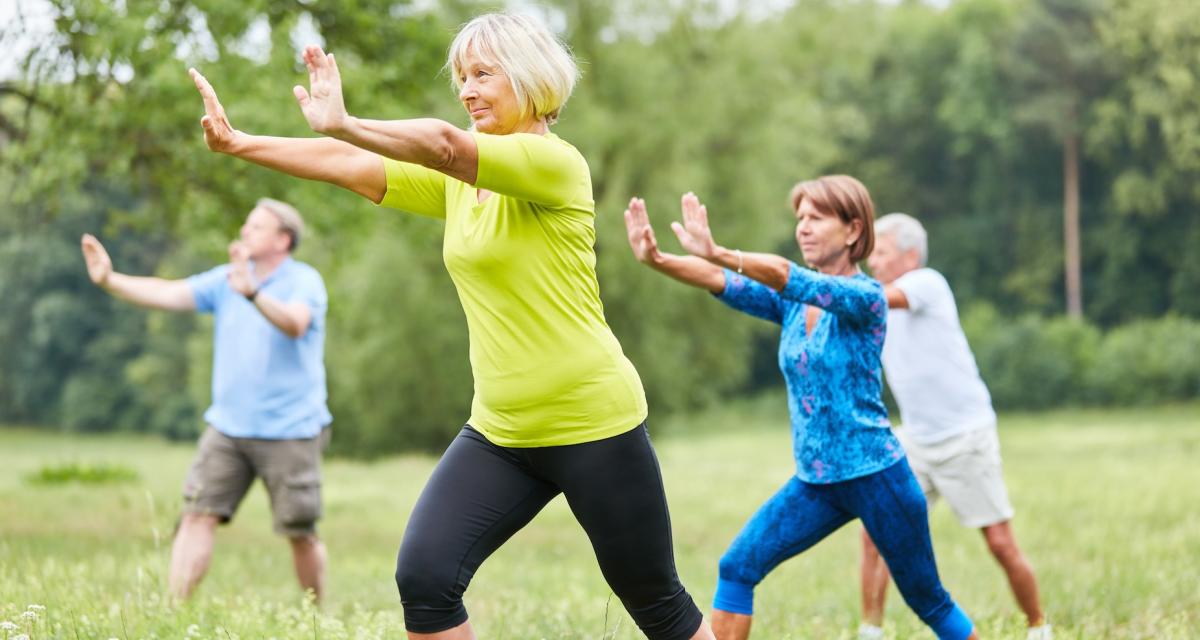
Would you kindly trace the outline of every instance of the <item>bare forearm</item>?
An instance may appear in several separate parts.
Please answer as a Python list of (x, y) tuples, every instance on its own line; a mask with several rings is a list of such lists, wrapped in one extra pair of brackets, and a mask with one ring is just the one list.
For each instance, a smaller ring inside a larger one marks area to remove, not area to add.
[(666, 253), (660, 253), (654, 261), (648, 264), (653, 269), (676, 280), (695, 287), (702, 288), (717, 294), (724, 292), (726, 285), (724, 271), (719, 267), (710, 263), (703, 259), (691, 256), (682, 256)]
[(149, 277), (132, 276), (114, 272), (107, 277), (101, 287), (113, 296), (136, 305), (148, 308), (175, 311), (195, 310), (194, 296), (189, 285), (183, 281)]
[(260, 293), (255, 296), (254, 303), (256, 307), (269, 322), (291, 338), (301, 338), (306, 332), (311, 321), (311, 314), (303, 304), (293, 304), (285, 303), (264, 293)]
[(344, 125), (336, 131), (330, 133), (340, 140), (355, 146), (395, 160), (416, 164), (439, 171), (468, 184), (475, 184), (478, 172), (478, 157), (474, 141), (468, 133), (445, 121), (431, 118), (383, 121), (348, 117)]
[(781, 291), (787, 284), (790, 272), (790, 263), (787, 259), (773, 254), (744, 252), (718, 247), (716, 255), (708, 261), (714, 265), (739, 271), (744, 275), (765, 285), (777, 291)]
[(907, 297), (903, 290), (893, 285), (885, 285), (884, 290), (889, 308), (896, 309), (908, 309), (909, 305)]
[(343, 141), (328, 137), (312, 138), (294, 138), (253, 135), (241, 136), (228, 150), (229, 154), (265, 167), (300, 178), (325, 182), (344, 188), (377, 202), (381, 200), (386, 190), (386, 179), (381, 159), (375, 154)]

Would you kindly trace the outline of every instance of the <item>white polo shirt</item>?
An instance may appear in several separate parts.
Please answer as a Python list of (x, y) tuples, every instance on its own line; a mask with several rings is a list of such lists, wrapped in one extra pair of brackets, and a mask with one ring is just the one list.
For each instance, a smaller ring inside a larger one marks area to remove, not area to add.
[(953, 294), (945, 278), (932, 268), (921, 268), (905, 274), (892, 283), (906, 295), (909, 309), (889, 309), (887, 330), (882, 359), (886, 379), (900, 409), (901, 419), (907, 437), (920, 444), (930, 445), (971, 430), (995, 427), (996, 417), (987, 388), (982, 380), (960, 323)]

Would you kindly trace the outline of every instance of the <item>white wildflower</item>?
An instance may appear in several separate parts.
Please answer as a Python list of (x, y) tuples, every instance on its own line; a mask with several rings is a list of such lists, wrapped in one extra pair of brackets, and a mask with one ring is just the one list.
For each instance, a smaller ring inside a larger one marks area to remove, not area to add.
[(15, 631), (19, 629), (18, 625), (8, 620), (4, 620), (0, 622), (0, 630), (7, 632)]

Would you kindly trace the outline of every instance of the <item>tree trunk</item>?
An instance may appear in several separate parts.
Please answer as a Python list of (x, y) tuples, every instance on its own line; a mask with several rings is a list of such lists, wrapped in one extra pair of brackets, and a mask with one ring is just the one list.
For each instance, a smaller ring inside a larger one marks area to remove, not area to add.
[(1064, 173), (1064, 259), (1066, 304), (1069, 317), (1079, 319), (1083, 317), (1080, 244), (1079, 177), (1078, 134), (1070, 133), (1064, 141), (1063, 153)]

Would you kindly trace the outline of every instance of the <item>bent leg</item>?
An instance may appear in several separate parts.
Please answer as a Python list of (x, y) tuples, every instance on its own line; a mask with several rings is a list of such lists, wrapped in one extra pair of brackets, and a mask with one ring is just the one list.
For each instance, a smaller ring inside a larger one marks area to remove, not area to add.
[(847, 499), (857, 500), (859, 514), (868, 533), (886, 562), (906, 603), (942, 640), (960, 640), (973, 636), (973, 624), (952, 599), (942, 585), (938, 574), (928, 526), (926, 498), (904, 459), (886, 469), (853, 481), (853, 495), (847, 494)]
[(1017, 602), (1026, 616), (1030, 627), (1038, 626), (1044, 623), (1044, 616), (1040, 606), (1037, 581), (1032, 567), (1018, 546), (1011, 528), (1010, 523), (1008, 521), (984, 527), (982, 531), (990, 551), (1004, 570)]
[(541, 448), (533, 456), (537, 469), (545, 471), (562, 490), (574, 515), (587, 533), (605, 579), (645, 635), (652, 640), (687, 640), (694, 637), (712, 637), (703, 622), (703, 615), (680, 581), (675, 566), (670, 517), (659, 465), (645, 426), (640, 425), (624, 434), (598, 441), (575, 445)]
[(311, 592), (316, 603), (321, 603), (325, 594), (325, 570), (327, 559), (325, 546), (316, 535), (290, 537), (289, 541), (292, 551), (294, 568), (301, 587), (307, 592)]
[(852, 515), (828, 502), (823, 495), (823, 488), (805, 483), (793, 477), (751, 517), (720, 560), (718, 585), (713, 607), (714, 630), (721, 629), (717, 635), (721, 640), (746, 638), (749, 633), (750, 617), (753, 613), (753, 589), (768, 573), (785, 560), (806, 550), (852, 519)]
[(471, 637), (465, 609), (462, 603), (462, 596), (475, 572), (485, 559), (528, 522), (558, 493), (557, 488), (531, 474), (516, 453), (492, 444), (476, 431), (465, 427), (443, 455), (414, 507), (398, 554), (396, 580), (403, 604), (406, 629), (414, 638), (451, 631), (455, 633), (437, 638)]
[(199, 439), (196, 456), (191, 464), (184, 483), (183, 494), (184, 501), (183, 512), (173, 541), (168, 583), (169, 593), (176, 601), (189, 598), (208, 570), (212, 556), (216, 527), (232, 518), (254, 479), (254, 473), (251, 463), (241, 451), (238, 441), (208, 427)]
[(271, 507), (275, 532), (288, 538), (292, 553), (294, 569), (301, 588), (312, 593), (318, 604), (324, 596), (326, 557), (326, 548), (317, 536), (316, 525), (322, 514), (321, 471), (321, 453), (328, 430), (319, 435), (308, 439), (264, 440), (252, 440), (244, 443), (244, 449), (267, 489)]
[(881, 627), (885, 610), (887, 591), (890, 580), (890, 573), (887, 566), (870, 536), (864, 528), (861, 535), (862, 543), (860, 573), (862, 617), (865, 622), (876, 627)]
[(188, 599), (205, 575), (211, 563), (216, 528), (220, 521), (219, 516), (195, 513), (185, 513), (182, 517), (172, 547), (169, 581), (169, 593), (176, 601)]

